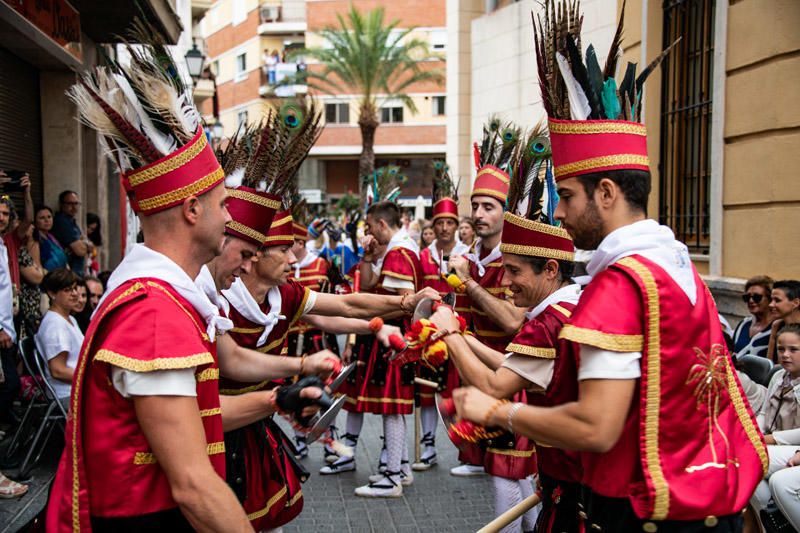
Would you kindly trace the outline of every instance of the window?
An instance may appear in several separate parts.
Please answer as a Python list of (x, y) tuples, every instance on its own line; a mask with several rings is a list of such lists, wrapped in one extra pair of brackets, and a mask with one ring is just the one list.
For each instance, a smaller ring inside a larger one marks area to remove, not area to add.
[(403, 107), (401, 106), (381, 107), (381, 123), (403, 123)]
[(446, 101), (446, 96), (433, 96), (432, 101), (433, 106), (432, 111), (433, 116), (441, 116), (445, 115), (446, 109), (445, 105)]
[(238, 112), (237, 117), (237, 128), (239, 128), (243, 127), (247, 125), (248, 117), (248, 112), (249, 111), (246, 110)]
[(709, 204), (711, 165), (710, 161), (714, 26), (714, 0), (672, 0), (663, 4), (663, 36), (665, 48), (682, 35), (682, 40), (664, 60), (662, 78), (659, 218), (661, 223), (671, 227), (679, 240), (685, 242), (691, 252), (705, 254), (709, 252), (710, 211)]
[(344, 124), (349, 123), (349, 103), (325, 103), (325, 121), (329, 124)]
[(211, 70), (214, 75), (215, 76), (219, 76), (219, 60), (214, 60), (211, 66)]
[(237, 75), (245, 73), (247, 69), (246, 60), (246, 53), (243, 53), (236, 56), (236, 71)]
[(447, 40), (447, 34), (446, 30), (433, 30), (430, 35), (430, 39), (431, 49), (435, 52), (442, 52), (446, 50)]
[(247, 13), (246, 4), (245, 0), (233, 0), (232, 5), (232, 25), (235, 26), (244, 22), (247, 18)]

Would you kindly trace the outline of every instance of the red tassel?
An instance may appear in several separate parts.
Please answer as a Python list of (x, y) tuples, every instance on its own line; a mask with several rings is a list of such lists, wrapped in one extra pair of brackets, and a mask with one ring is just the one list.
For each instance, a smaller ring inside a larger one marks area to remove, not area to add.
[(406, 341), (399, 335), (394, 334), (389, 337), (389, 342), (391, 347), (395, 350), (402, 350), (406, 348)]
[(368, 324), (369, 328), (373, 333), (377, 333), (384, 325), (384, 320), (380, 317), (375, 317), (370, 320)]
[(480, 156), (479, 147), (477, 142), (474, 142), (473, 146), (474, 150), (473, 153), (474, 157), (474, 161), (476, 170), (480, 168)]

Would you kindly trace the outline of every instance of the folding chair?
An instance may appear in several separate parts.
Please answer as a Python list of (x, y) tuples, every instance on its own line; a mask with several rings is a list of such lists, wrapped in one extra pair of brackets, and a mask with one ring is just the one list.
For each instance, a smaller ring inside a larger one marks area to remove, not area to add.
[(770, 378), (774, 369), (773, 363), (768, 359), (763, 357), (750, 354), (737, 356), (737, 361), (740, 365), (743, 372), (749, 376), (756, 383), (767, 386)]

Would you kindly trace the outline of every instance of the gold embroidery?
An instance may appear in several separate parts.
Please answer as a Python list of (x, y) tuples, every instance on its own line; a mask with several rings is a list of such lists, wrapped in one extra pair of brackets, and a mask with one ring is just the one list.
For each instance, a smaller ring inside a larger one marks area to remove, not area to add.
[(216, 408), (200, 410), (200, 414), (201, 418), (208, 417), (221, 414), (221, 408), (217, 407), (219, 408)]
[(612, 351), (621, 352), (641, 352), (644, 344), (643, 335), (613, 334), (579, 327), (569, 324), (565, 324), (559, 334), (559, 338), (566, 339), (581, 344), (585, 344)]
[[(137, 465), (156, 464), (158, 460), (152, 452), (136, 452), (132, 463)], [(225, 447), (224, 442), (215, 442), (207, 445), (207, 455), (215, 455), (225, 453)]]
[(560, 227), (533, 221), (514, 214), (510, 212), (506, 212), (504, 215), (504, 220), (509, 223), (530, 230), (549, 235), (571, 240), (571, 238), (566, 230)]
[(207, 145), (207, 139), (202, 133), (195, 143), (188, 147), (181, 153), (143, 170), (134, 172), (127, 176), (129, 182), (131, 186), (135, 187), (175, 170), (193, 160)]
[(288, 240), (293, 242), (294, 238), (292, 234), (284, 234), (280, 235), (276, 235), (266, 236), (264, 243), (279, 241), (284, 241)]
[(548, 359), (555, 359), (556, 355), (556, 350), (553, 348), (547, 348), (528, 346), (516, 343), (509, 343), (506, 349), (517, 354), (519, 354)]
[(554, 167), (554, 172), (556, 176), (562, 176), (574, 172), (612, 166), (626, 165), (649, 166), (649, 160), (647, 156), (636, 154), (617, 154), (613, 155), (601, 156), (577, 161)]
[(726, 358), (725, 363), (726, 367), (728, 391), (734, 408), (740, 421), (742, 424), (748, 437), (756, 451), (761, 461), (764, 476), (768, 474), (769, 461), (767, 451), (764, 445), (758, 430), (749, 414), (733, 372), (730, 360)]
[(558, 304), (551, 304), (551, 307), (559, 312), (568, 318), (572, 316), (572, 312)]
[(480, 176), (488, 174), (493, 176), (499, 179), (506, 184), (511, 183), (508, 175), (502, 171), (495, 168), (486, 167), (482, 167), (477, 173), (476, 177), (476, 181)]
[(412, 399), (406, 399), (390, 398), (382, 397), (378, 398), (359, 396), (355, 398), (358, 402), (377, 403), (391, 403), (400, 404), (404, 405), (413, 404), (414, 400)]
[(500, 248), (502, 252), (518, 255), (530, 256), (548, 258), (559, 260), (574, 261), (574, 252), (569, 252), (545, 247), (521, 245), (501, 243)]
[(507, 195), (495, 190), (483, 188), (478, 188), (472, 190), (471, 196), (488, 196), (496, 198), (502, 201), (500, 202), (505, 202), (507, 198)]
[(225, 395), (239, 395), (260, 390), (261, 390), (269, 383), (268, 379), (259, 383), (249, 386), (241, 388), (235, 389), (220, 389), (220, 394)]
[(282, 218), (277, 220), (273, 220), (272, 225), (271, 223), (271, 228), (275, 228), (284, 224), (291, 221), (292, 220), (292, 216), (291, 215), (287, 215)]
[(661, 376), (660, 343), (660, 309), (657, 285), (652, 273), (642, 264), (632, 257), (627, 257), (619, 261), (619, 264), (632, 270), (641, 280), (645, 288), (648, 319), (647, 330), (647, 375), (645, 421), (645, 439), (644, 472), (652, 479), (655, 495), (653, 512), (650, 518), (654, 520), (663, 520), (667, 518), (669, 507), (669, 488), (661, 465), (658, 445), (660, 417)]
[(536, 452), (535, 446), (533, 449), (529, 450), (500, 449), (496, 448), (487, 448), (486, 451), (493, 454), (524, 458), (528, 458), (533, 456)]
[(219, 379), (219, 368), (207, 368), (196, 375), (196, 381), (201, 382), (210, 381)]
[(208, 352), (175, 357), (161, 357), (148, 360), (141, 360), (121, 354), (105, 349), (96, 351), (95, 360), (105, 362), (124, 369), (136, 372), (147, 372), (159, 370), (183, 369), (214, 363), (213, 356)]
[(565, 134), (606, 134), (619, 133), (646, 136), (646, 127), (642, 124), (617, 121), (602, 121), (590, 122), (570, 121), (569, 123), (557, 122), (549, 122), (548, 126), (550, 133)]
[(263, 509), (254, 512), (247, 515), (248, 520), (255, 520), (262, 517), (266, 515), (273, 506), (282, 498), (286, 495), (287, 491), (287, 487), (283, 486), (278, 492), (269, 499), (266, 505)]
[(303, 495), (301, 490), (298, 490), (298, 493), (293, 496), (292, 499), (287, 502), (287, 507), (294, 505)]
[(243, 200), (276, 210), (281, 207), (280, 201), (274, 199), (255, 194), (251, 192), (239, 189), (227, 189), (227, 193), (229, 197)]
[(262, 325), (261, 327), (246, 328), (244, 327), (235, 327), (228, 330), (233, 333), (246, 334), (252, 334), (261, 333), (265, 329)]
[(215, 183), (221, 181), (224, 177), (224, 171), (220, 167), (203, 177), (192, 183), (169, 192), (149, 198), (143, 199), (138, 201), (140, 208), (145, 211), (158, 208), (167, 205), (171, 203), (199, 193), (208, 188)]
[[(290, 327), (295, 324), (301, 317), (305, 309), (309, 297), (311, 292), (308, 288), (304, 288), (303, 297), (300, 304), (297, 309), (292, 319), (289, 324)], [(282, 338), (286, 338), (287, 334), (284, 334)]]
[(401, 274), (386, 270), (383, 270), (381, 273), (382, 275), (402, 280), (414, 282), (414, 277), (409, 275)]
[(232, 230), (238, 232), (251, 238), (261, 243), (265, 242), (266, 238), (264, 234), (257, 231), (245, 225), (234, 220), (229, 221), (225, 225)]

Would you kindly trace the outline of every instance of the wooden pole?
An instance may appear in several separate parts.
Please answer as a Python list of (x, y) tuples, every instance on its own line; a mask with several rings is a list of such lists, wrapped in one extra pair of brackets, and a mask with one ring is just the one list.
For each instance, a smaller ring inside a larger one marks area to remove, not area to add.
[(512, 522), (534, 507), (541, 501), (537, 494), (533, 494), (502, 514), (480, 529), (477, 533), (497, 533)]

